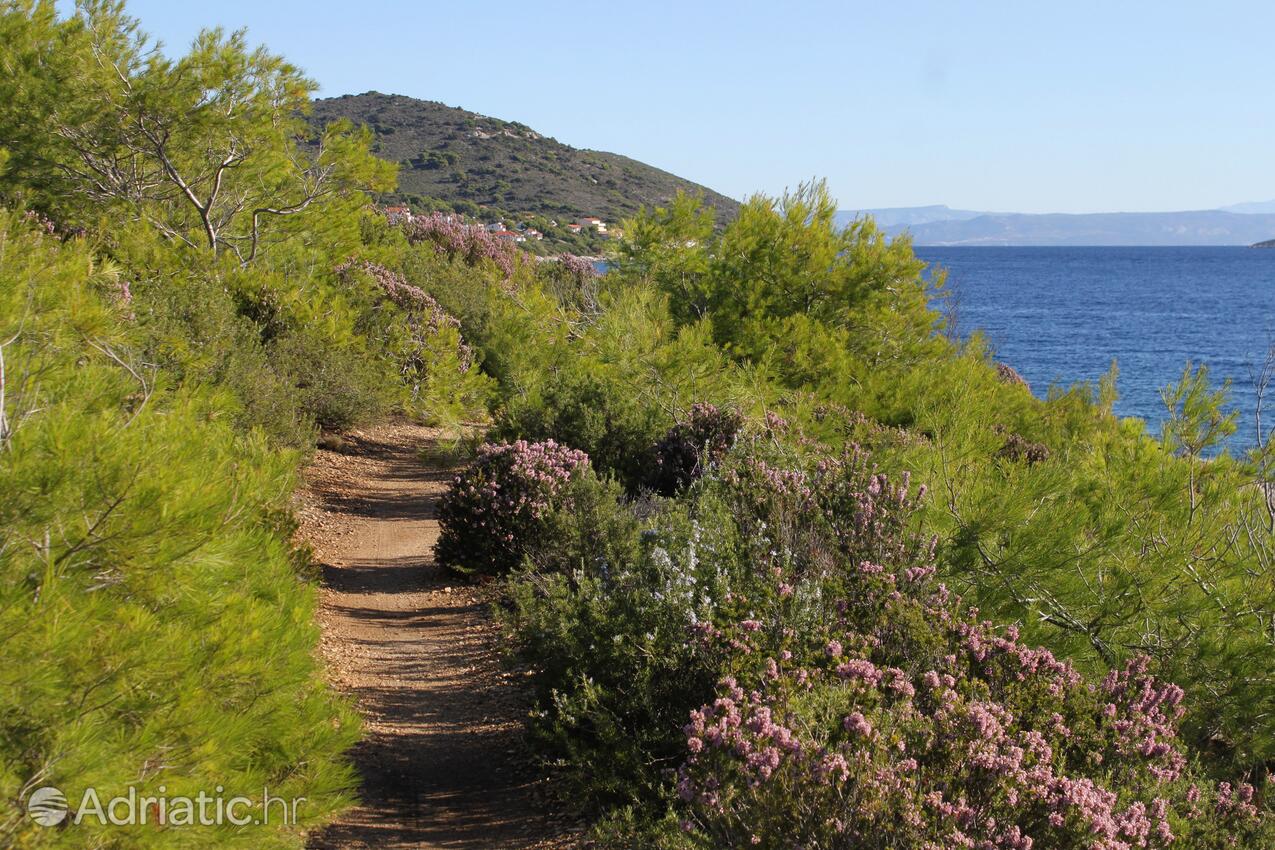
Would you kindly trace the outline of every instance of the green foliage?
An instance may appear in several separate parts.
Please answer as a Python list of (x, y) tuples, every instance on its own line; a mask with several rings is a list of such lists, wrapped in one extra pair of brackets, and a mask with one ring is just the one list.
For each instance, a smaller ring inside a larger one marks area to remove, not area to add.
[(943, 566), (951, 580), (985, 609), (1024, 623), (1030, 636), (1096, 670), (1143, 652), (1196, 695), (1186, 729), (1201, 743), (1224, 749), (1247, 765), (1262, 762), (1275, 752), (1275, 729), (1268, 726), (1275, 686), (1267, 661), (1271, 648), (1270, 522), (1251, 472), (1227, 457), (1209, 458), (1235, 424), (1218, 410), (1223, 396), (1208, 389), (1206, 374), (1189, 370), (1164, 399), (1172, 416), (1161, 444), (1148, 439), (1139, 423), (1117, 422), (1111, 414), (1115, 371), (1095, 387), (1055, 388), (1040, 402), (1019, 383), (998, 373), (978, 336), (958, 348), (936, 334), (937, 317), (925, 304), (933, 296), (906, 241), (887, 242), (867, 220), (839, 233), (830, 223), (834, 206), (818, 183), (777, 200), (753, 198), (721, 235), (711, 236), (693, 204), (681, 198), (671, 208), (642, 215), (626, 229), (634, 237), (619, 257), (619, 274), (668, 293), (673, 317), (685, 326), (710, 323), (714, 340), (755, 375), (779, 387), (762, 396), (793, 405), (785, 414), (833, 445), (866, 437), (889, 468), (912, 471), (942, 495), (926, 515), (942, 542)]
[(599, 299), (601, 310), (593, 317), (577, 323), (555, 311), (544, 313), (540, 322), (561, 327), (565, 335), (543, 334), (539, 339), (557, 339), (539, 360), (522, 348), (529, 366), (512, 372), (507, 383), (514, 384), (499, 423), (502, 434), (555, 439), (587, 451), (597, 468), (614, 473), (631, 491), (640, 487), (649, 478), (650, 447), (701, 398), (753, 408), (759, 403), (747, 372), (734, 365), (712, 341), (707, 323), (678, 327), (669, 317), (665, 299), (646, 288), (632, 287), (603, 292)]
[(276, 444), (299, 448), (313, 443), (314, 411), (307, 411), (299, 388), (280, 366), (262, 340), (261, 327), (241, 312), (242, 305), (217, 278), (198, 274), (180, 273), (169, 276), (145, 276), (131, 285), (133, 314), (143, 333), (145, 357), (177, 382), (194, 386), (221, 386), (233, 393), (240, 406), (234, 420), (241, 431), (260, 428)]
[[(1142, 423), (1114, 419), (1115, 371), (1093, 386), (1051, 388), (1041, 400), (994, 362), (978, 335), (959, 346), (946, 339), (926, 301), (936, 295), (905, 241), (887, 242), (869, 221), (841, 233), (831, 226), (832, 203), (817, 184), (776, 201), (754, 198), (722, 232), (687, 198), (629, 221), (614, 271), (589, 310), (578, 300), (548, 297), (530, 281), (490, 300), (482, 343), (521, 351), (522, 362), (507, 361), (498, 372), (503, 400), (498, 426), (505, 437), (549, 437), (587, 449), (598, 468), (615, 472), (631, 495), (640, 493), (646, 448), (698, 401), (737, 406), (755, 422), (768, 411), (792, 421), (792, 432), (772, 431), (769, 439), (800, 455), (862, 443), (889, 473), (909, 472), (937, 495), (917, 516), (936, 541), (941, 576), (998, 621), (1019, 623), (1026, 640), (1045, 645), (1095, 677), (1145, 655), (1156, 674), (1181, 683), (1189, 695), (1181, 732), (1210, 771), (1259, 770), (1275, 751), (1270, 619), (1274, 610), (1270, 509), (1257, 482), (1265, 463), (1214, 456), (1219, 442), (1233, 427), (1204, 374), (1189, 370), (1164, 399), (1172, 415), (1162, 441), (1149, 438)], [(519, 634), (534, 635), (530, 656), (552, 658), (539, 729), (553, 752), (598, 774), (594, 790), (609, 800), (657, 794), (655, 779), (635, 791), (608, 765), (664, 764), (656, 704), (674, 696), (644, 677), (653, 657), (671, 665), (658, 678), (691, 681), (713, 664), (670, 641), (649, 646), (636, 639), (663, 616), (648, 606), (656, 591), (633, 576), (664, 575), (639, 556), (605, 581), (589, 573), (516, 583)], [(822, 614), (788, 611), (785, 628), (817, 634)], [(808, 529), (811, 520), (796, 511), (767, 520), (775, 529)], [(744, 594), (731, 577), (708, 598)], [(597, 667), (587, 655), (607, 646)], [(628, 687), (639, 681), (656, 697)]]
[(126, 220), (144, 222), (183, 245), (232, 254), (242, 262), (251, 262), (266, 245), (307, 224), (284, 220), (295, 217), (329, 226), (351, 199), (362, 201), (361, 190), (388, 189), (393, 184), (393, 168), (368, 153), (369, 135), (336, 122), (316, 134), (309, 149), (297, 145), (308, 129), (303, 117), (313, 85), (293, 66), (262, 48), (249, 50), (244, 32), (202, 31), (183, 57), (170, 60), (154, 46), (116, 0), (84, 0), (73, 17), (58, 21), (51, 2), (9, 4), (0, 26), (9, 35), (0, 51), (9, 96), (0, 107), (0, 145), (18, 154), (0, 191), (32, 190), (34, 206), (64, 221), (86, 224), (103, 209)]
[(39, 827), (19, 809), (26, 794), (40, 785), (57, 785), (74, 800), (90, 785), (103, 797), (166, 786), (168, 795), (211, 793), (219, 785), (257, 800), (266, 785), (274, 796), (308, 798), (298, 809), (305, 827), (321, 823), (349, 802), (351, 775), (341, 756), (357, 733), (351, 712), (329, 695), (315, 661), (314, 591), (297, 579), (287, 540), (286, 504), (296, 458), (235, 430), (236, 406), (223, 388), (180, 386), (142, 357), (137, 334), (124, 319), (128, 307), (113, 275), (96, 263), (87, 246), (31, 233), (8, 217), (0, 229), (0, 331), (5, 369), (3, 408), (8, 427), (0, 427), (0, 628), (6, 659), (0, 691), (0, 844), (28, 847), (301, 847), (299, 832), (282, 826), (163, 829), (84, 824), (60, 831)]
[[(696, 588), (690, 580), (712, 571), (688, 572), (682, 555), (694, 559), (703, 532), (683, 512), (675, 511), (658, 523), (661, 532), (638, 537), (634, 517), (617, 511), (614, 506), (599, 512), (604, 519), (578, 538), (586, 550), (549, 571), (533, 567), (510, 578), (508, 626), (520, 652), (536, 665), (539, 709), (532, 717), (532, 734), (551, 757), (563, 760), (577, 793), (594, 804), (614, 804), (640, 800), (647, 805), (660, 798), (665, 779), (660, 771), (675, 767), (681, 746), (677, 732), (690, 709), (708, 697), (717, 676), (711, 659), (688, 637), (687, 626), (702, 609), (697, 597), (722, 592), (730, 586), (722, 580)], [(629, 539), (606, 552), (594, 541), (612, 538), (618, 533)]]
[[(353, 779), (344, 755), (358, 734), (352, 711), (329, 693), (317, 664), (314, 590), (305, 583), (306, 560), (292, 550), (289, 502), (297, 468), (320, 428), (339, 430), (398, 411), (435, 420), (484, 419), (491, 385), (453, 319), (394, 299), (405, 290), (342, 277), (335, 269), (365, 254), (403, 260), (403, 236), (371, 221), (364, 190), (390, 189), (394, 170), (368, 153), (369, 133), (337, 123), (312, 133), (305, 118), (311, 86), (294, 67), (236, 34), (205, 31), (183, 57), (158, 54), (117, 2), (89, 0), (60, 20), (52, 2), (14, 1), (0, 6), (0, 201), (32, 214), (0, 213), (0, 536), (0, 633), (7, 659), (0, 691), (0, 845), (30, 847), (301, 847), (306, 829), (325, 823), (351, 802)], [(224, 787), (228, 796), (300, 798), (299, 823), (240, 827), (39, 827), (21, 811), (27, 795), (41, 785), (57, 785), (74, 801), (90, 785), (105, 799), (128, 792), (190, 796)], [(449, 281), (456, 292), (480, 273), (457, 267)]]
[(438, 504), (440, 535), (434, 550), (438, 564), (463, 572), (502, 573), (519, 564), (524, 558), (549, 544), (545, 541), (553, 536), (547, 518), (554, 510), (574, 510), (573, 497), (579, 489), (570, 485), (577, 478), (594, 478), (586, 454), (550, 441), (539, 443), (520, 442), (483, 445), (472, 464), (456, 476)]
[(450, 204), (454, 210), (486, 221), (505, 220), (507, 224), (529, 215), (559, 222), (563, 230), (535, 226), (556, 243), (552, 251), (595, 252), (610, 243), (589, 234), (567, 235), (565, 224), (583, 215), (597, 215), (612, 223), (638, 212), (639, 206), (657, 204), (681, 191), (704, 196), (723, 222), (738, 208), (737, 201), (658, 169), (612, 153), (576, 149), (519, 125), (430, 101), (370, 92), (315, 101), (314, 121), (318, 127), (344, 118), (357, 126), (370, 125), (374, 131), (378, 155), (400, 165), (399, 192), (385, 197), (408, 201), (413, 196), (437, 198)]
[(381, 375), (397, 375), (400, 381), (400, 406), (407, 411), (419, 413), (430, 420), (454, 425), (485, 418), (487, 402), (492, 390), (490, 379), (479, 370), (475, 354), (461, 336), (459, 321), (443, 309), (433, 297), (389, 269), (371, 262), (346, 264), (337, 270), (346, 296), (358, 310), (353, 329), (364, 339), (376, 340), (380, 355), (376, 367)]
[[(1259, 776), (1275, 755), (1275, 565), (1268, 449), (1242, 461), (1217, 450), (1235, 424), (1201, 368), (1163, 394), (1170, 419), (1158, 441), (1139, 422), (1114, 419), (1115, 369), (1095, 387), (1051, 388), (1041, 400), (994, 363), (981, 338), (950, 342), (930, 304), (943, 280), (865, 220), (839, 231), (823, 184), (746, 203), (727, 226), (687, 194), (627, 222), (613, 273), (598, 281), (575, 265), (449, 248), (447, 239), (412, 240), (367, 210), (365, 192), (391, 189), (392, 169), (369, 155), (372, 139), (390, 159), (419, 162), (426, 183), (405, 187), (430, 207), (502, 212), (550, 183), (572, 182), (615, 206), (571, 207), (583, 195), (537, 198), (543, 232), (583, 251), (589, 243), (547, 223), (581, 213), (630, 212), (616, 192), (659, 182), (635, 164), (563, 148), (523, 128), (429, 106), (436, 121), (406, 118), (421, 105), (376, 95), (325, 102), (307, 125), (309, 83), (283, 59), (216, 30), (201, 34), (184, 57), (161, 56), (116, 2), (88, 0), (62, 20), (51, 2), (16, 0), (0, 7), (0, 194), (8, 205), (49, 216), (0, 228), (0, 350), (6, 367), (0, 411), (1, 628), (10, 662), (0, 697), (0, 794), (13, 808), (34, 775), (64, 785), (250, 783), (309, 797), (315, 823), (339, 808), (349, 778), (336, 755), (350, 740), (348, 713), (324, 692), (313, 669), (312, 601), (289, 561), (285, 500), (298, 456), (320, 427), (337, 430), (396, 411), (440, 421), (483, 419), (494, 402), (498, 437), (557, 441), (588, 452), (597, 474), (569, 476), (537, 516), (515, 528), (518, 545), (484, 560), (494, 570), (524, 564), (507, 585), (517, 646), (537, 665), (542, 712), (532, 726), (549, 751), (573, 764), (586, 798), (628, 805), (609, 822), (649, 846), (687, 846), (704, 836), (669, 834), (662, 808), (688, 710), (710, 700), (722, 673), (745, 675), (758, 659), (739, 645), (781, 647), (813, 670), (844, 599), (866, 600), (854, 569), (903, 566), (936, 540), (939, 576), (998, 622), (1018, 622), (1025, 640), (1046, 645), (1095, 682), (1136, 656), (1187, 690), (1182, 732), (1203, 772)], [(855, 465), (811, 466), (860, 443), (897, 483), (906, 472), (935, 495), (902, 524), (858, 527), (866, 484)], [(741, 412), (752, 455), (718, 466), (695, 482), (701, 434), (676, 430), (701, 403)], [(929, 659), (948, 642), (921, 613), (889, 618), (869, 605), (855, 627)], [(652, 448), (664, 436), (679, 462), (672, 500), (649, 500)], [(31, 831), (26, 820), (0, 816), (7, 843), (82, 847), (83, 834)], [(296, 835), (255, 832), (195, 835), (198, 845), (295, 846)], [(793, 819), (787, 803), (819, 797), (800, 784), (739, 815)], [(837, 695), (779, 695), (814, 730)], [(387, 110), (369, 131), (326, 119), (362, 116), (368, 102)], [(164, 831), (115, 838), (132, 846), (163, 846), (181, 837)], [(1031, 717), (1045, 702), (1009, 694), (1016, 715)]]

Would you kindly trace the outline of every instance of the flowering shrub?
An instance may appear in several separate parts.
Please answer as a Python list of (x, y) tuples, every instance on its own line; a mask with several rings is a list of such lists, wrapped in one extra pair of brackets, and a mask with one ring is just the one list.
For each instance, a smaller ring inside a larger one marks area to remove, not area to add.
[[(685, 517), (678, 512), (658, 519), (661, 530), (636, 534), (636, 522), (628, 522), (629, 537), (638, 544), (626, 552), (593, 550), (590, 557), (577, 558), (575, 569), (517, 575), (510, 587), (509, 627), (523, 656), (536, 664), (538, 704), (530, 719), (533, 737), (549, 755), (565, 758), (579, 795), (594, 802), (657, 802), (663, 798), (664, 772), (679, 764), (682, 743), (677, 731), (690, 709), (709, 697), (720, 673), (716, 652), (690, 639), (697, 624), (711, 620), (717, 603), (729, 590), (731, 582), (699, 557), (710, 554), (718, 541), (710, 529), (684, 524)], [(611, 518), (611, 528), (623, 526), (623, 515)]]
[(540, 264), (540, 270), (549, 290), (562, 305), (584, 316), (595, 316), (601, 312), (599, 301), (601, 276), (591, 260), (569, 253), (562, 253), (554, 260), (547, 260)]
[[(1176, 736), (1184, 692), (1147, 674), (1145, 659), (1136, 660), (1095, 686), (1047, 651), (1023, 645), (1012, 628), (1001, 632), (971, 616), (959, 619), (941, 587), (927, 598), (897, 607), (895, 615), (913, 608), (912, 629), (933, 623), (930, 652), (898, 651), (889, 636), (890, 617), (874, 633), (846, 627), (810, 664), (796, 664), (787, 649), (772, 652), (747, 684), (724, 677), (715, 700), (692, 712), (685, 728), (687, 755), (676, 791), (687, 813), (681, 827), (718, 847), (951, 848), (1128, 850), (1132, 848), (1266, 846), (1275, 837), (1252, 785), (1211, 784), (1193, 775)], [(887, 573), (877, 590), (902, 598)]]
[(434, 552), (439, 563), (452, 568), (492, 573), (502, 572), (518, 565), (555, 508), (565, 507), (563, 498), (571, 479), (589, 469), (588, 455), (550, 440), (534, 444), (520, 440), (513, 443), (485, 444), (472, 464), (456, 476), (440, 502), (438, 512), (441, 533)]
[[(370, 283), (377, 303), (359, 329), (382, 340), (385, 351), (391, 356), (412, 403), (439, 418), (447, 412), (454, 418), (482, 414), (489, 391), (489, 380), (475, 368), (476, 356), (461, 335), (459, 321), (444, 310), (433, 297), (392, 270), (373, 262), (349, 260), (336, 268), (339, 278), (350, 285), (358, 276)], [(394, 306), (388, 310), (382, 309), (386, 303)]]
[(886, 476), (859, 450), (805, 462), (753, 441), (741, 442), (679, 499), (646, 513), (639, 551), (628, 559), (581, 557), (576, 572), (525, 576), (513, 584), (513, 635), (538, 668), (541, 699), (532, 728), (582, 775), (584, 790), (601, 799), (651, 802), (668, 775), (686, 847), (942, 848), (1131, 850), (1135, 848), (1266, 846), (1275, 838), (1264, 804), (1264, 783), (1250, 777), (1228, 784), (1206, 776), (1178, 732), (1186, 701), (1183, 690), (1152, 675), (1149, 661), (1139, 657), (1097, 681), (1021, 638), (1016, 628), (996, 629), (935, 580), (934, 542), (915, 525), (924, 490)]
[(415, 217), (403, 226), (410, 244), (432, 242), (439, 253), (457, 257), (472, 265), (489, 260), (508, 278), (513, 276), (521, 255), (512, 243), (499, 239), (481, 226), (464, 223), (454, 216), (435, 212), (430, 215)]
[(561, 253), (558, 258), (561, 270), (568, 275), (582, 283), (599, 277), (599, 272), (591, 260), (569, 253)]
[[(553, 755), (567, 758), (583, 792), (596, 800), (657, 802), (664, 776), (680, 762), (683, 742), (678, 730), (689, 712), (711, 696), (714, 684), (725, 672), (752, 665), (768, 643), (802, 635), (807, 651), (788, 643), (797, 656), (823, 650), (823, 634), (838, 615), (831, 589), (883, 568), (868, 563), (871, 556), (882, 562), (894, 552), (930, 554), (929, 542), (916, 537), (907, 520), (912, 498), (883, 478), (858, 454), (825, 466), (819, 479), (829, 505), (850, 501), (860, 507), (863, 547), (857, 551), (847, 531), (842, 552), (834, 526), (823, 521), (809, 476), (761, 459), (752, 443), (740, 442), (677, 501), (637, 502), (628, 509), (641, 517), (642, 529), (633, 548), (579, 553), (573, 569), (514, 575), (509, 628), (521, 653), (537, 667), (540, 702), (531, 727)], [(803, 522), (808, 534), (795, 531)]]
[(743, 416), (736, 410), (719, 408), (713, 405), (699, 403), (692, 406), (688, 420), (671, 428), (652, 450), (652, 464), (649, 485), (653, 491), (669, 497), (686, 486), (703, 473), (707, 467), (720, 461), (733, 444), (743, 425)]
[[(715, 847), (950, 848), (1130, 850), (1136, 848), (1258, 846), (1275, 839), (1258, 790), (1246, 782), (1211, 784), (1191, 762), (1178, 733), (1184, 710), (1182, 689), (1151, 676), (1147, 659), (1139, 657), (1095, 683), (1047, 650), (1023, 644), (1015, 627), (999, 630), (934, 582), (933, 545), (908, 529), (918, 498), (873, 469), (862, 454), (854, 450), (841, 460), (820, 462), (810, 476), (750, 458), (736, 471), (736, 491), (750, 496), (755, 557), (770, 581), (736, 593), (715, 619), (696, 628), (698, 642), (726, 658), (716, 697), (688, 714), (685, 761), (678, 774), (677, 794), (684, 811), (681, 827), (696, 841)], [(784, 518), (805, 517), (804, 535)]]
[(878, 470), (865, 451), (853, 445), (839, 456), (819, 456), (810, 464), (787, 458), (771, 458), (751, 445), (723, 468), (721, 475), (725, 496), (732, 504), (732, 512), (755, 545), (758, 557), (810, 577), (826, 577), (830, 571), (867, 564), (870, 569), (910, 567), (931, 561), (936, 540), (920, 534), (915, 528), (914, 513), (926, 495), (924, 485), (911, 491), (909, 473), (903, 472), (897, 485)]

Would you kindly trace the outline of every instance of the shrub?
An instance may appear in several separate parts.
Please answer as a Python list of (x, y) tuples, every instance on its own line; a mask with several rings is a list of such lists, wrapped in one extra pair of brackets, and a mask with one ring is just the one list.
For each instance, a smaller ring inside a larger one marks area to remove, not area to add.
[(712, 605), (728, 591), (729, 581), (698, 559), (704, 548), (717, 544), (714, 531), (696, 524), (674, 509), (637, 533), (638, 523), (618, 519), (610, 528), (628, 535), (627, 545), (613, 548), (609, 558), (596, 549), (569, 571), (524, 570), (510, 577), (507, 628), (520, 655), (536, 667), (537, 710), (531, 716), (531, 734), (552, 762), (566, 766), (565, 774), (582, 800), (595, 804), (638, 803), (647, 809), (661, 800), (665, 774), (677, 766), (682, 748), (677, 732), (688, 711), (708, 697), (720, 673), (716, 663), (692, 637), (694, 624), (712, 616)]
[(440, 537), (434, 550), (439, 563), (453, 569), (491, 573), (505, 572), (519, 564), (537, 535), (546, 529), (546, 521), (553, 509), (561, 507), (573, 476), (591, 474), (588, 455), (550, 440), (533, 444), (520, 440), (513, 443), (487, 444), (480, 448), (475, 462), (455, 477), (439, 504)]
[(602, 286), (602, 280), (598, 271), (590, 260), (570, 253), (562, 253), (554, 260), (540, 263), (539, 269), (548, 289), (565, 308), (583, 315), (596, 315), (602, 308), (599, 301), (599, 292)]
[(418, 216), (404, 226), (409, 243), (416, 244), (425, 242), (432, 243), (438, 252), (461, 258), (471, 265), (476, 265), (485, 261), (493, 263), (507, 278), (512, 277), (521, 260), (521, 254), (512, 243), (499, 239), (480, 225), (466, 224), (456, 216), (436, 212), (426, 216)]
[[(1184, 692), (1147, 674), (1147, 659), (1138, 659), (1094, 685), (1047, 651), (1021, 644), (1015, 629), (1000, 631), (959, 611), (941, 587), (927, 597), (913, 595), (918, 582), (878, 574), (865, 581), (867, 596), (893, 595), (888, 616), (867, 629), (843, 615), (840, 631), (810, 663), (795, 662), (790, 652), (752, 640), (744, 645), (766, 654), (759, 673), (744, 681), (725, 677), (715, 700), (692, 712), (685, 728), (688, 757), (679, 773), (678, 794), (688, 812), (682, 827), (718, 847), (934, 848), (959, 847), (1127, 850), (1131, 848), (1266, 846), (1275, 836), (1252, 785), (1211, 784), (1189, 765), (1177, 736)], [(910, 632), (927, 623), (935, 640), (926, 654), (913, 639), (900, 646), (892, 634), (901, 614)]]
[(540, 741), (574, 768), (587, 800), (638, 805), (607, 827), (613, 833), (625, 824), (646, 843), (678, 846), (675, 835), (654, 836), (665, 774), (682, 748), (677, 805), (687, 846), (1090, 848), (1166, 847), (1170, 833), (1184, 846), (1221, 847), (1232, 835), (1254, 847), (1273, 838), (1260, 787), (1212, 782), (1178, 735), (1184, 708), (1182, 689), (1156, 679), (1142, 658), (1097, 681), (980, 617), (936, 582), (934, 541), (916, 523), (924, 490), (883, 475), (863, 450), (807, 458), (764, 439), (741, 441), (676, 501), (634, 507), (644, 529), (624, 560), (581, 558), (575, 572), (513, 576), (511, 628), (521, 650), (537, 667), (541, 701), (532, 726)]
[(688, 420), (672, 427), (652, 450), (650, 478), (648, 484), (652, 490), (662, 495), (671, 496), (700, 476), (708, 467), (722, 459), (733, 444), (743, 425), (743, 416), (736, 410), (719, 408), (710, 404), (697, 403), (691, 407)]
[(393, 386), (388, 383), (381, 363), (361, 346), (337, 346), (317, 328), (307, 325), (291, 330), (272, 342), (268, 349), (273, 365), (295, 389), (303, 410), (323, 429), (341, 431), (385, 415), (393, 405)]
[(586, 451), (597, 469), (616, 476), (631, 492), (639, 489), (651, 469), (648, 448), (665, 427), (668, 420), (663, 412), (631, 393), (622, 378), (584, 368), (588, 364), (574, 364), (567, 368), (545, 375), (535, 397), (517, 400), (506, 407), (499, 430), (503, 435), (555, 440), (579, 447)]
[[(738, 661), (743, 643), (729, 631), (739, 620), (768, 624), (768, 635), (808, 634), (811, 647), (822, 647), (822, 635), (837, 615), (833, 590), (847, 563), (890, 563), (933, 552), (910, 528), (911, 498), (883, 479), (860, 453), (824, 465), (817, 485), (828, 492), (821, 503), (804, 472), (785, 471), (761, 460), (762, 443), (740, 442), (722, 462), (675, 501), (636, 502), (580, 536), (582, 548), (569, 569), (521, 571), (510, 577), (508, 627), (518, 649), (537, 669), (538, 709), (532, 720), (533, 733), (551, 756), (565, 760), (583, 798), (599, 803), (636, 803), (648, 813), (659, 806), (667, 778), (684, 752), (679, 729), (688, 713), (710, 697), (715, 682)], [(821, 521), (820, 504), (842, 512), (843, 524)], [(603, 550), (596, 543), (628, 534), (630, 542)]]
[(351, 260), (337, 267), (337, 275), (353, 290), (360, 281), (370, 289), (362, 299), (365, 303), (356, 329), (368, 338), (377, 340), (387, 359), (387, 365), (398, 374), (405, 396), (404, 407), (423, 412), (436, 421), (456, 421), (484, 416), (492, 382), (477, 368), (477, 356), (461, 336), (459, 320), (447, 313), (434, 298), (393, 270), (372, 262)]
[(239, 310), (242, 305), (215, 276), (198, 273), (182, 273), (177, 275), (143, 274), (131, 285), (130, 310), (141, 331), (146, 358), (179, 383), (194, 385), (220, 385), (232, 390), (240, 406), (235, 422), (242, 431), (260, 428), (278, 445), (298, 448), (314, 444), (314, 423), (294, 382), (277, 368), (262, 338), (262, 327)]
[[(353, 713), (329, 693), (318, 665), (314, 590), (298, 579), (284, 521), (297, 459), (231, 427), (239, 410), (224, 387), (174, 386), (172, 377), (148, 365), (137, 332), (99, 274), (87, 246), (33, 235), (0, 220), (0, 333), (5, 379), (0, 425), (0, 624), (6, 663), (0, 667), (0, 845), (7, 847), (191, 847), (300, 848), (303, 830), (320, 824), (349, 803), (353, 777), (342, 756), (358, 735)], [(135, 788), (139, 795), (192, 795), (216, 788), (258, 799), (264, 785), (278, 798), (302, 797), (299, 829), (280, 824), (170, 829), (100, 825), (92, 818), (64, 830), (38, 827), (21, 808), (26, 794), (40, 785), (57, 786), (74, 802), (91, 786), (104, 801)]]

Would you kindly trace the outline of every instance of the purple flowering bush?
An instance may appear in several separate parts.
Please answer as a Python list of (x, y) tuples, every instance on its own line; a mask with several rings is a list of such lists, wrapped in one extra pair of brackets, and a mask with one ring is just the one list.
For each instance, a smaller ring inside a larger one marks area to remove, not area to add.
[(499, 239), (480, 225), (464, 223), (456, 216), (435, 212), (427, 216), (418, 216), (403, 225), (409, 244), (432, 243), (438, 253), (457, 258), (470, 265), (490, 262), (507, 278), (511, 278), (521, 261), (521, 254), (513, 243)]
[[(683, 830), (715, 847), (953, 848), (1129, 850), (1133, 848), (1267, 846), (1275, 837), (1252, 784), (1209, 783), (1190, 763), (1178, 737), (1183, 691), (1148, 674), (1146, 659), (1137, 659), (1095, 684), (1045, 650), (1023, 645), (1014, 629), (998, 630), (960, 607), (941, 587), (917, 595), (929, 577), (900, 578), (885, 572), (866, 576), (863, 601), (846, 603), (822, 652), (799, 661), (793, 651), (751, 637), (765, 632), (745, 622), (737, 629), (742, 652), (758, 659), (747, 675), (723, 677), (714, 700), (691, 712), (685, 728), (686, 759), (677, 776)], [(882, 596), (886, 613), (867, 631), (849, 609), (874, 599)]]
[(569, 253), (561, 253), (557, 258), (540, 262), (538, 271), (547, 288), (560, 304), (577, 314), (592, 317), (597, 315), (603, 310), (599, 300), (603, 283), (601, 275), (591, 260)]
[(552, 441), (532, 443), (521, 440), (515, 442), (482, 445), (474, 462), (454, 478), (439, 504), (440, 536), (434, 551), (439, 564), (459, 570), (492, 573), (504, 572), (518, 566), (542, 533), (548, 532), (550, 516), (557, 510), (571, 511), (570, 484), (575, 477), (592, 474), (587, 454)]
[[(578, 770), (582, 790), (598, 802), (639, 802), (658, 820), (661, 799), (672, 799), (674, 819), (658, 846), (715, 847), (942, 848), (1131, 850), (1135, 848), (1273, 846), (1264, 775), (1211, 775), (1179, 734), (1187, 699), (1181, 688), (1157, 678), (1141, 656), (1096, 679), (985, 619), (936, 581), (935, 542), (917, 524), (925, 492), (881, 473), (863, 451), (805, 458), (760, 440), (740, 440), (704, 477), (654, 509), (633, 506), (645, 528), (629, 557), (581, 558), (576, 571), (515, 577), (510, 625), (519, 649), (538, 666), (540, 700), (532, 728), (555, 756)], [(630, 810), (627, 830), (654, 828)]]
[[(607, 802), (639, 800), (658, 806), (669, 775), (682, 759), (684, 743), (678, 731), (689, 712), (710, 698), (718, 678), (755, 655), (750, 645), (792, 634), (818, 635), (836, 614), (830, 589), (852, 555), (856, 562), (931, 548), (900, 515), (911, 502), (859, 456), (823, 466), (819, 481), (829, 506), (850, 500), (860, 507), (860, 537), (820, 520), (810, 472), (788, 472), (760, 457), (754, 442), (741, 442), (676, 500), (637, 501), (627, 506), (635, 545), (579, 553), (572, 568), (515, 575), (511, 581), (508, 626), (518, 650), (538, 668), (539, 706), (531, 728), (550, 754), (569, 763), (587, 797)], [(607, 539), (596, 530), (589, 540)]]
[(744, 424), (743, 416), (738, 410), (702, 403), (691, 406), (687, 420), (674, 425), (652, 449), (650, 476), (648, 486), (657, 493), (667, 496), (673, 495), (699, 477), (712, 465), (721, 461), (734, 443)]
[(741, 518), (762, 580), (734, 589), (714, 619), (695, 628), (701, 646), (725, 659), (716, 696), (690, 713), (676, 792), (683, 808), (682, 830), (713, 847), (942, 848), (1093, 848), (1262, 846), (1275, 839), (1257, 780), (1214, 783), (1196, 766), (1178, 732), (1185, 710), (1183, 689), (1151, 676), (1148, 659), (1137, 658), (1096, 682), (1043, 649), (1023, 644), (1015, 628), (997, 629), (935, 581), (934, 544), (914, 524), (925, 490), (910, 492), (906, 475), (896, 485), (853, 448), (841, 457), (820, 459), (808, 467), (778, 467), (753, 453), (724, 471), (734, 515)]
[(456, 420), (477, 418), (485, 415), (486, 403), (492, 392), (492, 381), (477, 368), (477, 356), (462, 336), (460, 322), (444, 310), (432, 296), (409, 282), (399, 273), (376, 263), (351, 259), (337, 267), (336, 274), (354, 296), (361, 296), (362, 314), (356, 329), (379, 340), (404, 388), (407, 406), (426, 413), (436, 420)]

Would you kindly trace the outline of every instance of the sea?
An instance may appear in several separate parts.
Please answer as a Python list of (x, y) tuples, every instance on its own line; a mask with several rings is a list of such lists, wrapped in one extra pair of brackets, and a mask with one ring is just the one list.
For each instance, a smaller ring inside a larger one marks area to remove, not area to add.
[[(918, 247), (915, 254), (930, 265), (927, 274), (945, 268), (956, 333), (964, 337), (980, 330), (993, 349), (995, 359), (1017, 369), (1038, 397), (1079, 382), (1097, 382), (1115, 360), (1119, 368), (1117, 414), (1145, 419), (1151, 433), (1158, 434), (1166, 413), (1160, 389), (1177, 381), (1187, 363), (1207, 365), (1211, 381), (1218, 385), (1230, 380), (1228, 409), (1238, 412), (1237, 429), (1226, 447), (1235, 454), (1255, 445), (1256, 382), (1275, 340), (1275, 250), (1227, 247)], [(1271, 387), (1262, 419), (1268, 431), (1275, 423), (1275, 385)]]

